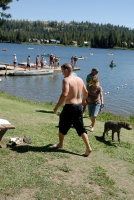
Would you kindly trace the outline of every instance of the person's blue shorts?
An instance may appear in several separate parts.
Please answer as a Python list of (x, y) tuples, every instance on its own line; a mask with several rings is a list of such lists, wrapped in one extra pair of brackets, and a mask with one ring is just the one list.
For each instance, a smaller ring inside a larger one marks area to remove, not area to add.
[(65, 106), (64, 106), (62, 111), (60, 115), (59, 128), (59, 132), (63, 134), (64, 135), (66, 135), (68, 131), (71, 127), (73, 124), (73, 126), (76, 130), (79, 136), (80, 136), (84, 133), (87, 133), (85, 127), (84, 128), (83, 117), (83, 111), (82, 104), (65, 104)]
[(100, 105), (100, 103), (94, 104), (96, 103), (88, 103), (88, 109), (89, 117), (94, 116), (92, 117), (97, 117), (97, 116), (99, 112), (101, 103)]

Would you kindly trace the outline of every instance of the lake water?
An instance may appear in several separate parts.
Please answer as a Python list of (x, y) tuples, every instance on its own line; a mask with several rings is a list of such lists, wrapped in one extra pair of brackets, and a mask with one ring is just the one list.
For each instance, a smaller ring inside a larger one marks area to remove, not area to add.
[[(120, 50), (98, 49), (89, 48), (73, 47), (48, 46), (46, 45), (34, 45), (12, 44), (8, 44), (0, 43), (0, 62), (12, 63), (13, 59), (13, 54), (16, 53), (18, 62), (25, 62), (28, 55), (31, 57), (31, 62), (35, 62), (36, 55), (39, 54), (40, 55), (44, 53), (52, 53), (57, 56), (60, 56), (60, 65), (66, 62), (70, 62), (72, 55), (83, 56), (87, 58), (84, 60), (78, 60), (77, 65), (81, 70), (76, 72), (85, 82), (87, 74), (95, 67), (99, 69), (99, 80), (103, 89), (105, 107), (103, 109), (104, 113), (108, 111), (116, 115), (120, 115), (129, 116), (134, 114), (134, 51), (130, 50)], [(61, 93), (61, 88), (63, 76), (60, 72), (57, 72), (52, 75), (44, 76), (22, 77), (1, 77), (0, 90), (6, 93), (21, 97), (30, 100), (43, 103), (48, 102), (52, 102), (56, 103)], [(112, 68), (108, 67), (112, 59), (116, 63), (116, 67)], [(7, 51), (2, 51), (3, 48), (7, 48)], [(108, 55), (109, 53), (113, 53), (113, 56)], [(93, 52), (93, 55), (88, 54)], [(29, 47), (34, 49), (28, 49)], [(48, 57), (47, 62), (49, 63)]]

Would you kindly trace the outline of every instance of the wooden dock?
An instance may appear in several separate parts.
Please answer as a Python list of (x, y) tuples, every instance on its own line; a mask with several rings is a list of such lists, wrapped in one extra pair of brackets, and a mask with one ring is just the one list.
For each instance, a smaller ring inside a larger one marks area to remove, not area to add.
[[(29, 69), (26, 69), (26, 70), (23, 68), (19, 66), (17, 66), (14, 70), (14, 67), (13, 66), (5, 65), (1, 64), (3, 65), (0, 64), (0, 76), (9, 76), (10, 73), (10, 77), (12, 73), (13, 75), (15, 71), (29, 71)], [(49, 67), (51, 68), (45, 67), (42, 69), (53, 69), (55, 73), (56, 72), (61, 72), (61, 66), (55, 66), (53, 67)], [(75, 67), (73, 70), (73, 71), (77, 71), (81, 69), (79, 67)], [(36, 71), (36, 69), (35, 68), (31, 68), (31, 71)], [(40, 68), (39, 66), (38, 71)]]

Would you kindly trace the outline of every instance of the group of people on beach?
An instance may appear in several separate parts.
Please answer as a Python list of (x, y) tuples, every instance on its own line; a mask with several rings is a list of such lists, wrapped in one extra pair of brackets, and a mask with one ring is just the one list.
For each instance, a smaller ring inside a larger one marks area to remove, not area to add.
[(96, 118), (99, 112), (100, 108), (104, 107), (104, 102), (103, 97), (102, 88), (100, 85), (98, 78), (98, 70), (95, 68), (92, 69), (91, 73), (88, 74), (86, 80), (86, 84), (88, 85), (85, 85), (83, 80), (79, 77), (74, 75), (73, 72), (73, 68), (71, 64), (67, 63), (66, 63), (61, 66), (61, 70), (64, 77), (62, 83), (62, 92), (56, 105), (54, 109), (54, 113), (57, 114), (58, 108), (63, 104), (65, 105), (64, 106), (59, 119), (59, 140), (58, 144), (53, 145), (54, 148), (63, 148), (64, 137), (72, 126), (76, 129), (78, 135), (81, 136), (85, 144), (86, 148), (85, 153), (81, 155), (87, 158), (92, 151), (92, 150), (87, 133), (87, 132), (84, 125), (83, 118), (83, 114), (86, 108), (87, 105), (88, 107), (88, 111), (91, 122), (90, 129), (91, 133), (92, 131), (93, 133), (96, 120)]

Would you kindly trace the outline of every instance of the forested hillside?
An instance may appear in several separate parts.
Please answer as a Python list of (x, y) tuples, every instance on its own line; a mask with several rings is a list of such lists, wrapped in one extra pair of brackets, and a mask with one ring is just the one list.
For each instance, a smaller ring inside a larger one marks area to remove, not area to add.
[(22, 21), (14, 20), (7, 20), (4, 24), (0, 29), (0, 42), (22, 43), (23, 42), (39, 42), (43, 43), (52, 42), (52, 39), (54, 39), (53, 42), (58, 41), (60, 44), (65, 45), (69, 45), (76, 44), (79, 46), (87, 46), (97, 48), (113, 48), (117, 47), (122, 48), (120, 47), (127, 48), (134, 48), (134, 29), (130, 29), (126, 27), (122, 26), (116, 26), (109, 24), (99, 24), (87, 22), (80, 22), (80, 23), (73, 21), (69, 23), (53, 21), (34, 21), (20, 20)]

